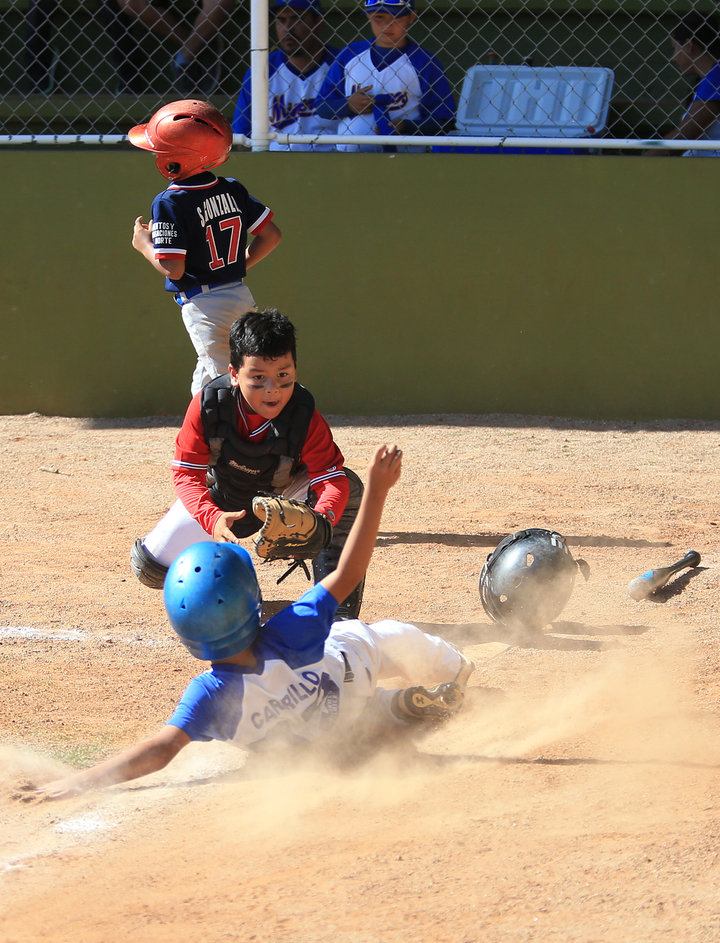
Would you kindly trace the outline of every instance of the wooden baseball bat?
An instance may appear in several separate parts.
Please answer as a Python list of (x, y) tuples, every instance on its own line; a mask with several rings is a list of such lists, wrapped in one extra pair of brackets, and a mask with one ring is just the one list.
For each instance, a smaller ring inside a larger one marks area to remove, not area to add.
[(628, 589), (629, 596), (636, 600), (642, 600), (665, 586), (672, 575), (683, 569), (699, 565), (701, 558), (700, 553), (691, 550), (680, 560), (670, 566), (647, 571), (630, 582)]

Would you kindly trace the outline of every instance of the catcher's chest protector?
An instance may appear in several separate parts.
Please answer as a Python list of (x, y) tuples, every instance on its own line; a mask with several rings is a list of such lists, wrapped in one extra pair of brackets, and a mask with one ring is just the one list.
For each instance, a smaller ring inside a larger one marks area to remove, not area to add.
[(201, 414), (205, 438), (210, 447), (215, 485), (210, 489), (214, 502), (224, 510), (247, 507), (251, 497), (262, 491), (272, 491), (286, 486), (297, 471), (301, 453), (315, 408), (314, 397), (303, 387), (296, 382), (291, 399), (276, 419), (272, 421), (264, 442), (256, 443), (243, 440), (238, 432), (238, 390), (231, 385), (230, 375), (224, 375), (212, 381), (203, 388), (201, 400)]

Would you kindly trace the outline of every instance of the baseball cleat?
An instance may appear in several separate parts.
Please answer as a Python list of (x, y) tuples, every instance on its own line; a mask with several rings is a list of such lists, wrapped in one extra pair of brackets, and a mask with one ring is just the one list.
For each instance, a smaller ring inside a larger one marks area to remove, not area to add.
[[(350, 487), (350, 495), (342, 516), (333, 526), (333, 535), (330, 545), (316, 556), (312, 562), (314, 582), (318, 583), (337, 568), (340, 556), (353, 523), (357, 515), (364, 490), (364, 486), (361, 480), (351, 469), (345, 468)], [(357, 586), (339, 605), (333, 621), (345, 621), (359, 619), (365, 584), (365, 575)]]
[(333, 621), (348, 621), (358, 619), (364, 591), (365, 581), (365, 576), (359, 584), (339, 605)]
[(454, 680), (464, 692), (469, 680), (475, 669), (475, 664), (461, 654), (461, 666)]
[(457, 680), (440, 684), (430, 689), (420, 686), (415, 686), (398, 691), (393, 699), (392, 706), (393, 713), (399, 718), (405, 720), (412, 719), (421, 720), (425, 719), (437, 722), (447, 719), (459, 712), (464, 700), (464, 693)]

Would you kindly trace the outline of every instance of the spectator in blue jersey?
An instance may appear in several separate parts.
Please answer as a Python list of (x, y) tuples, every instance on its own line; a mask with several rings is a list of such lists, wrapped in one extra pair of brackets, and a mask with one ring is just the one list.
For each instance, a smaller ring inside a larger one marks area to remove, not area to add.
[[(320, 119), (316, 111), (316, 99), (331, 64), (335, 59), (339, 50), (324, 44), (320, 36), (324, 22), (320, 0), (278, 0), (270, 6), (275, 15), (275, 28), (280, 49), (269, 56), (269, 103), (270, 129), (279, 132), (303, 134), (337, 133), (337, 120)], [(244, 78), (232, 123), (233, 133), (251, 136), (251, 73), (249, 69)], [(333, 150), (332, 145), (295, 144), (288, 145), (271, 141), (270, 150)]]
[[(664, 137), (668, 140), (720, 140), (720, 25), (714, 15), (692, 11), (682, 16), (671, 33), (672, 53), (671, 60), (685, 78), (697, 82), (690, 104), (678, 127)], [(720, 156), (720, 150), (691, 149), (681, 153), (685, 156)], [(649, 156), (677, 155), (682, 152), (674, 150), (653, 149), (645, 152)]]
[[(343, 49), (329, 71), (320, 93), (317, 109), (322, 119), (339, 119), (339, 134), (371, 134), (442, 135), (454, 126), (455, 102), (442, 66), (436, 58), (409, 38), (407, 32), (416, 18), (413, 0), (365, 0), (365, 10), (374, 38), (354, 43)], [(381, 145), (338, 145), (340, 151), (381, 151)], [(404, 151), (424, 151), (425, 147), (399, 147)]]

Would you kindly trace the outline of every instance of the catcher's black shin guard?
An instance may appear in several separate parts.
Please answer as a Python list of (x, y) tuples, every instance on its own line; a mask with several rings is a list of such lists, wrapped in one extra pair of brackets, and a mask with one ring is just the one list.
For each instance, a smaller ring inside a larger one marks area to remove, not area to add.
[(154, 589), (163, 589), (168, 567), (159, 563), (148, 553), (143, 544), (142, 538), (137, 538), (131, 549), (130, 558), (131, 570), (142, 584)]
[[(344, 513), (334, 526), (332, 539), (330, 545), (312, 560), (314, 583), (318, 583), (326, 576), (337, 568), (339, 558), (359, 509), (364, 489), (362, 481), (352, 470), (345, 468), (350, 487), (350, 493)], [(358, 619), (360, 610), (365, 582), (364, 576), (359, 585), (340, 603), (336, 616), (336, 621)]]

